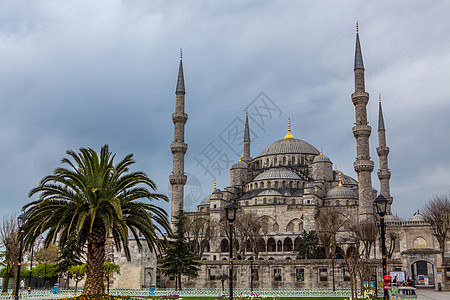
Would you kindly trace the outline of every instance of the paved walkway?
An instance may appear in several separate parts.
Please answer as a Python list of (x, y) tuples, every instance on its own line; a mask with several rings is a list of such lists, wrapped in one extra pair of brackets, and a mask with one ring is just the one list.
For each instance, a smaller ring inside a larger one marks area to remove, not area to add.
[(450, 300), (450, 292), (439, 292), (434, 290), (428, 289), (417, 289), (416, 292), (418, 296), (418, 300)]

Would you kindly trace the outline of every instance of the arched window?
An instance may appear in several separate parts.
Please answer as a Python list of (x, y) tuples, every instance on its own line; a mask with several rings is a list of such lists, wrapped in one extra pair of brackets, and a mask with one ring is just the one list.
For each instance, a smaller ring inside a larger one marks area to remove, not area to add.
[(264, 188), (264, 182), (262, 182), (261, 181), (260, 186), (261, 189)]
[(284, 240), (283, 249), (285, 251), (293, 251), (293, 246), (292, 239), (288, 237)]
[(276, 244), (274, 239), (273, 238), (269, 238), (268, 242), (267, 243), (267, 248), (268, 252), (276, 252)]
[(278, 186), (278, 181), (275, 181), (274, 183), (274, 187), (277, 188)]
[(247, 202), (246, 200), (245, 205), (248, 206), (249, 204), (248, 200)]
[(259, 239), (258, 240), (256, 246), (258, 252), (266, 252), (266, 248), (265, 241), (261, 238)]
[(421, 237), (417, 237), (414, 241), (413, 244), (413, 248), (428, 248), (427, 245), (427, 243), (425, 239)]
[(275, 197), (273, 201), (274, 204), (277, 204), (277, 198)]
[(204, 240), (203, 240), (201, 244), (202, 249), (200, 249), (204, 252), (210, 252), (210, 246), (208, 241)]
[(269, 180), (267, 183), (267, 187), (270, 188), (271, 186), (271, 182)]
[(274, 160), (274, 166), (278, 165), (277, 164), (277, 157), (275, 157)]
[(259, 188), (258, 187), (258, 183), (255, 183), (255, 189)]
[(336, 200), (336, 206), (340, 206), (340, 200)]
[(283, 242), (279, 241), (277, 243), (277, 250), (278, 252), (282, 252), (283, 251), (282, 247), (282, 243)]
[(349, 200), (346, 200), (346, 206), (349, 206)]
[(229, 244), (228, 239), (223, 239), (221, 242), (221, 252), (229, 252)]
[(286, 163), (286, 157), (283, 157), (283, 164), (285, 167)]
[(297, 182), (297, 188), (300, 188), (300, 182)]
[(294, 165), (295, 165), (295, 159), (294, 155), (291, 159), (291, 164)]
[(299, 246), (300, 242), (300, 237), (297, 237), (294, 241), (294, 248), (297, 249), (298, 249), (300, 245)]
[(264, 205), (267, 204), (267, 199), (265, 198), (263, 198), (263, 203)]
[(286, 187), (286, 183), (283, 179), (282, 183), (282, 187)]

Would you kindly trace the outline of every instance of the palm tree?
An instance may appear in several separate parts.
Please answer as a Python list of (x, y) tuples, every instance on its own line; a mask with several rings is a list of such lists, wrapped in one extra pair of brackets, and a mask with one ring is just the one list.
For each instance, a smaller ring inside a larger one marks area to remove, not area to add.
[(62, 158), (62, 164), (70, 166), (66, 168), (57, 168), (52, 175), (46, 176), (37, 187), (30, 191), (29, 197), (39, 193), (39, 199), (24, 206), (30, 218), (27, 223), (26, 242), (27, 247), (40, 235), (46, 231), (45, 247), (59, 239), (59, 245), (64, 245), (73, 231), (77, 232), (77, 252), (82, 252), (87, 245), (86, 280), (83, 295), (99, 295), (104, 293), (103, 280), (103, 264), (105, 260), (105, 245), (107, 237), (112, 236), (118, 251), (123, 250), (129, 260), (130, 254), (128, 246), (128, 232), (133, 235), (138, 247), (143, 248), (137, 235), (141, 233), (145, 238), (151, 251), (158, 251), (165, 243), (157, 236), (171, 231), (166, 212), (161, 208), (155, 205), (138, 201), (145, 198), (152, 200), (168, 200), (166, 196), (151, 192), (156, 190), (156, 184), (143, 172), (130, 172), (129, 168), (134, 162), (132, 153), (118, 163), (114, 164), (115, 155), (109, 151), (109, 146), (105, 145), (101, 149), (99, 156), (92, 148), (81, 148), (79, 153), (70, 150), (66, 152), (70, 158)]

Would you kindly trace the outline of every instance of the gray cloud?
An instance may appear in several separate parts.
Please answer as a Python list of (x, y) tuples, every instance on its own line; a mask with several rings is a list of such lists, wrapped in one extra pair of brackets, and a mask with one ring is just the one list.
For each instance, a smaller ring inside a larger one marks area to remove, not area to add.
[[(5, 211), (17, 211), (28, 201), (27, 192), (56, 167), (67, 149), (86, 147), (98, 148), (107, 142), (119, 157), (135, 152), (138, 168), (148, 173), (157, 183), (161, 192), (166, 192), (172, 161), (169, 145), (172, 141), (174, 98), (179, 49), (183, 48), (189, 120), (187, 124), (186, 139), (189, 146), (185, 170), (201, 178), (204, 196), (212, 190), (212, 177), (203, 174), (194, 159), (210, 141), (218, 141), (218, 134), (236, 117), (242, 117), (244, 108), (263, 90), (282, 109), (283, 114), (257, 133), (261, 135), (252, 145), (252, 156), (256, 156), (266, 145), (285, 136), (287, 117), (292, 119), (294, 137), (303, 139), (320, 148), (347, 174), (356, 177), (352, 164), (355, 158), (355, 142), (351, 131), (354, 121), (354, 109), (350, 97), (353, 90), (353, 61), (355, 38), (355, 21), (359, 20), (366, 75), (366, 88), (371, 95), (368, 111), (373, 131), (371, 144), (372, 158), (378, 164), (376, 153), (377, 95), (382, 92), (392, 175), (391, 185), (395, 212), (406, 219), (435, 193), (448, 193), (450, 139), (445, 131), (449, 126), (450, 42), (446, 38), (450, 26), (446, 20), (450, 5), (446, 2), (407, 1), (362, 3), (355, 1), (304, 3), (293, 1), (226, 1), (213, 3), (196, 1), (163, 2), (133, 1), (48, 1), (44, 3), (5, 1), (0, 4), (0, 126), (0, 201)], [(220, 188), (229, 184), (229, 173), (215, 174)], [(236, 161), (235, 155), (222, 144), (223, 151)], [(378, 189), (378, 181), (374, 172), (373, 185)]]

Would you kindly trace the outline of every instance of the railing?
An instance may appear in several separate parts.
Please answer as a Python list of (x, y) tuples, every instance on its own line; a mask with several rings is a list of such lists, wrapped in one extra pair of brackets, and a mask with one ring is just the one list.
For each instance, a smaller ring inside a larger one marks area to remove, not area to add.
[[(351, 292), (350, 289), (338, 289), (334, 292), (329, 289), (322, 289), (319, 288), (315, 289), (253, 289), (254, 294), (278, 297), (334, 297), (350, 297)], [(228, 294), (228, 290), (213, 289), (186, 288), (179, 291), (174, 290), (176, 289), (164, 289), (156, 288), (153, 293), (158, 296), (178, 294), (180, 297), (199, 296), (218, 296)], [(82, 294), (82, 289), (78, 289), (77, 294), (75, 294), (75, 289), (67, 290), (61, 288), (57, 294), (53, 293), (53, 290), (34, 290), (29, 293), (26, 291), (21, 291), (18, 298), (27, 300), (42, 299), (56, 299), (76, 296)], [(147, 289), (110, 289), (110, 295), (137, 296), (148, 296), (151, 290)], [(234, 295), (245, 294), (251, 294), (250, 289), (234, 289)], [(10, 294), (0, 294), (0, 299), (14, 299), (14, 295)]]

